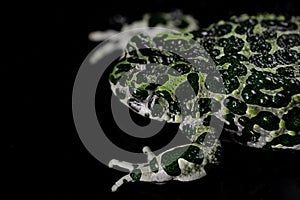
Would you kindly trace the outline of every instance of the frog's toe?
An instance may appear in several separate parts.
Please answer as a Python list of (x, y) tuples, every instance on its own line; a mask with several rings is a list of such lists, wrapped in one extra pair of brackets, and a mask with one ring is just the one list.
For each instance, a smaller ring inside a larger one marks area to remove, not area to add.
[(109, 167), (112, 168), (115, 166), (122, 167), (120, 168), (126, 169), (130, 171), (131, 171), (135, 168), (133, 163), (128, 162), (124, 161), (120, 161), (115, 159), (112, 159), (108, 164)]
[(133, 180), (129, 174), (126, 175), (121, 178), (116, 182), (115, 183), (111, 188), (111, 191), (114, 192), (122, 185), (125, 183), (132, 182)]
[(154, 158), (155, 158), (156, 155), (154, 154), (148, 146), (145, 146), (142, 150), (144, 154), (148, 155), (147, 156), (147, 160), (148, 162), (152, 160)]

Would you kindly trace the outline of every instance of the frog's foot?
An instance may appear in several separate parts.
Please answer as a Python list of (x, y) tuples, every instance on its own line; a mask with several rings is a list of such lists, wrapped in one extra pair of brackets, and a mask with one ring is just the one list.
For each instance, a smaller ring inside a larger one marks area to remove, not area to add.
[(125, 169), (129, 170), (129, 174), (125, 175), (115, 183), (112, 187), (112, 191), (116, 191), (119, 187), (125, 183), (138, 181), (158, 183), (163, 183), (172, 180), (185, 181), (189, 181), (198, 179), (206, 175), (207, 169), (214, 165), (219, 163), (218, 156), (220, 152), (220, 146), (218, 142), (212, 147), (208, 148), (200, 144), (193, 143), (175, 147), (168, 150), (156, 156), (151, 151), (148, 147), (144, 147), (143, 151), (147, 156), (147, 162), (142, 164), (136, 164), (123, 161), (120, 161), (113, 159), (109, 162), (109, 167), (118, 166)]
[[(124, 161), (120, 161), (115, 159), (112, 159), (109, 163), (109, 167), (111, 168), (115, 166), (117, 166), (121, 168), (129, 170), (129, 174), (126, 175), (119, 179), (111, 188), (113, 192), (117, 190), (119, 187), (125, 183), (138, 181), (142, 178), (141, 182), (142, 181), (152, 181), (151, 176), (152, 170), (155, 166), (150, 167), (150, 163), (154, 161), (156, 157), (155, 155), (148, 146), (146, 146), (142, 149), (143, 153), (147, 155), (147, 161), (148, 162), (139, 164), (140, 163), (132, 163)], [(142, 177), (143, 174), (143, 179)]]
[(115, 192), (119, 187), (125, 183), (129, 182), (133, 182), (134, 181), (131, 175), (131, 174), (135, 167), (135, 164), (123, 161), (115, 160), (117, 159), (112, 159), (109, 163), (109, 167), (111, 168), (115, 166), (119, 166), (120, 167), (129, 170), (130, 173), (126, 175), (121, 178), (116, 182), (115, 183), (111, 188), (112, 192)]

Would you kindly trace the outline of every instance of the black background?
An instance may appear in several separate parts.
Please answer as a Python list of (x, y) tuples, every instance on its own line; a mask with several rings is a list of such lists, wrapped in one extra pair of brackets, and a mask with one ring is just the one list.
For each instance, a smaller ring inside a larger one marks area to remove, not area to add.
[(3, 105), (10, 109), (5, 118), (12, 122), (9, 126), (9, 131), (3, 132), (3, 136), (9, 136), (5, 141), (5, 159), (3, 163), (6, 168), (4, 173), (8, 178), (4, 179), (10, 199), (15, 199), (19, 196), (24, 198), (53, 199), (118, 199), (122, 198), (139, 199), (226, 199), (286, 199), (291, 200), (300, 198), (300, 172), (299, 153), (273, 152), (264, 152), (235, 145), (224, 144), (224, 161), (216, 173), (199, 180), (187, 183), (173, 182), (163, 185), (156, 185), (149, 183), (132, 183), (122, 186), (117, 193), (110, 193), (110, 188), (124, 173), (107, 167), (98, 161), (85, 149), (76, 132), (72, 116), (72, 89), (77, 71), (87, 55), (98, 44), (88, 40), (88, 32), (105, 29), (116, 26), (110, 24), (110, 19), (117, 14), (125, 15), (129, 20), (139, 19), (146, 12), (170, 11), (178, 9), (197, 18), (200, 26), (205, 27), (221, 19), (226, 19), (233, 15), (238, 15), (244, 13), (255, 14), (259, 12), (274, 12), (278, 14), (300, 15), (298, 1), (265, 1), (259, 0), (237, 1), (199, 1), (196, 5), (195, 1), (179, 1), (145, 0), (138, 3), (131, 1), (113, 1), (93, 3), (85, 1), (77, 3), (50, 3), (20, 4), (15, 2), (3, 7), (2, 17), (3, 49), (3, 78), (5, 82), (3, 91), (7, 92), (3, 99), (13, 106)]

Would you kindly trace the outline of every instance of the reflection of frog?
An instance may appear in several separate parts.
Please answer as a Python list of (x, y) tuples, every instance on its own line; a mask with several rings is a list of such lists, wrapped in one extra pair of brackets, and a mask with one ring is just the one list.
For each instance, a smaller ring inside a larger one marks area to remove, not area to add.
[(221, 21), (207, 28), (178, 34), (167, 32), (161, 33), (152, 38), (142, 35), (136, 35), (128, 43), (124, 56), (115, 66), (110, 76), (110, 81), (113, 92), (126, 105), (138, 113), (149, 118), (174, 123), (180, 123), (180, 128), (192, 143), (170, 149), (158, 155), (154, 155), (147, 146), (143, 150), (148, 156), (148, 162), (143, 164), (133, 164), (112, 159), (109, 166), (116, 165), (127, 169), (131, 172), (116, 182), (112, 189), (114, 191), (125, 182), (135, 181), (164, 182), (170, 180), (188, 181), (198, 179), (206, 175), (209, 169), (220, 162), (221, 152), (218, 130), (222, 130), (222, 136), (227, 135), (234, 142), (252, 147), (272, 150), (277, 149), (300, 150), (300, 23), (299, 18), (293, 17), (288, 19), (281, 16), (266, 14), (265, 15), (232, 17), (229, 21)]

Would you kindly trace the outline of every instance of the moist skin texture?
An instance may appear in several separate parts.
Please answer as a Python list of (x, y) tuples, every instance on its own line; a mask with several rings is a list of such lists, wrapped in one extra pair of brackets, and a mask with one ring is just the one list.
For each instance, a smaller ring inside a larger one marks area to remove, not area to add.
[[(189, 32), (179, 33), (163, 32), (152, 38), (144, 35), (136, 35), (128, 43), (123, 56), (115, 66), (109, 77), (113, 92), (123, 103), (136, 112), (149, 118), (172, 123), (180, 123), (180, 129), (191, 142), (185, 145), (177, 146), (155, 156), (147, 146), (142, 150), (147, 154), (148, 162), (141, 164), (133, 164), (113, 159), (110, 163), (111, 168), (114, 164), (127, 169), (131, 172), (116, 182), (112, 189), (114, 191), (125, 182), (137, 181), (164, 182), (171, 180), (188, 181), (198, 179), (206, 175), (208, 170), (221, 162), (221, 148), (219, 131), (233, 142), (252, 147), (273, 150), (277, 149), (286, 150), (300, 150), (300, 22), (298, 17), (287, 18), (270, 14), (263, 14), (255, 16), (241, 15), (213, 24), (207, 28)], [(220, 130), (217, 125), (223, 125)]]

